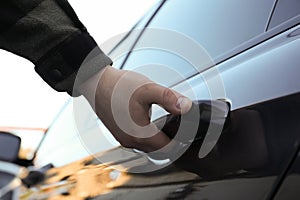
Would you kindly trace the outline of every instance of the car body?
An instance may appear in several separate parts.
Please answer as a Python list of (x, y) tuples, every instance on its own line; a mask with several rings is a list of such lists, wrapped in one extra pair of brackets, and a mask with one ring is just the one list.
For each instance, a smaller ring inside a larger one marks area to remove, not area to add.
[[(299, 78), (300, 70), (299, 62), (300, 42), (300, 2), (293, 0), (259, 0), (247, 1), (231, 0), (227, 1), (169, 0), (159, 2), (149, 12), (116, 46), (112, 47), (109, 55), (114, 59), (114, 67), (139, 72), (162, 85), (169, 87), (195, 100), (218, 99), (226, 99), (231, 105), (231, 111), (238, 119), (239, 134), (226, 140), (234, 141), (228, 149), (221, 146), (222, 151), (234, 152), (234, 156), (228, 156), (207, 165), (201, 161), (188, 160), (187, 165), (193, 165), (201, 169), (210, 168), (217, 169), (235, 162), (234, 157), (239, 157), (244, 161), (235, 165), (245, 166), (235, 168), (228, 173), (209, 178), (191, 179), (186, 173), (180, 181), (174, 174), (169, 176), (159, 175), (168, 179), (155, 179), (155, 183), (147, 185), (141, 180), (135, 186), (112, 190), (111, 194), (97, 197), (97, 199), (118, 198), (139, 199), (143, 198), (158, 199), (299, 199), (300, 171), (299, 149), (300, 145), (300, 82)], [(103, 163), (126, 162), (141, 158), (133, 152), (119, 157), (112, 156), (118, 144), (88, 107), (82, 98), (68, 103), (49, 130), (37, 153), (36, 164), (41, 165), (52, 163), (56, 166), (62, 166), (79, 160), (87, 156), (107, 151), (98, 156)], [(153, 119), (166, 114), (157, 108), (153, 108)], [(146, 175), (142, 180), (153, 180)], [(227, 139), (221, 135), (219, 141)], [(140, 167), (135, 162), (134, 167)], [(204, 58), (205, 62), (200, 61)]]

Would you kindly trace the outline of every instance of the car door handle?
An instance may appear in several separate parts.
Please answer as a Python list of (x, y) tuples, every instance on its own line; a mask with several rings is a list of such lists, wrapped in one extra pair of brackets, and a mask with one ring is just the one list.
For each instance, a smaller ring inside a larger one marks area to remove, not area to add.
[[(230, 110), (230, 104), (222, 100), (201, 100), (193, 103), (191, 110), (187, 114), (175, 116), (170, 114), (152, 122), (161, 130), (171, 139), (173, 139), (179, 143), (182, 147), (189, 146), (193, 143), (193, 144), (197, 143), (197, 145), (201, 147), (199, 153), (199, 158), (203, 158), (212, 150), (214, 146), (217, 142), (221, 134), (224, 127), (225, 122), (228, 118)], [(155, 153), (149, 153), (149, 156), (153, 159), (161, 160), (162, 159), (167, 159), (173, 160), (172, 156), (163, 158), (165, 154)]]

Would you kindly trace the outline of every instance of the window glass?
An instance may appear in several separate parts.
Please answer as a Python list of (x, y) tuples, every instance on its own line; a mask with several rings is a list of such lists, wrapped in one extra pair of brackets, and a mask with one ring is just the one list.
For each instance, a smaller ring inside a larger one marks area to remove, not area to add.
[(164, 28), (179, 31), (195, 39), (206, 48), (211, 56), (219, 55), (250, 39), (263, 32), (265, 28), (267, 20), (273, 4), (273, 1), (267, 0), (268, 1), (255, 0), (251, 1), (229, 0), (225, 1), (221, 0), (209, 0), (204, 1), (194, 0), (174, 0), (168, 2), (158, 15), (152, 22), (150, 27), (159, 28)]
[(300, 15), (300, 1), (298, 0), (278, 0), (277, 4), (275, 9), (270, 23), (269, 28), (272, 28), (294, 17)]
[[(263, 1), (259, 0), (248, 1), (232, 0), (225, 1), (221, 0), (211, 0), (207, 1), (191, 0), (174, 0), (167, 1), (160, 11), (150, 24), (149, 28), (140, 40), (136, 47), (139, 52), (133, 52), (124, 68), (129, 69), (134, 69), (143, 63), (156, 62), (160, 62), (161, 49), (159, 45), (166, 42), (166, 40), (178, 49), (183, 48), (189, 54), (195, 54), (194, 57), (198, 57), (195, 49), (184, 46), (184, 42), (177, 40), (173, 33), (182, 34), (182, 36), (188, 38), (192, 41), (197, 43), (213, 60), (247, 41), (264, 32), (268, 18), (270, 14), (274, 1), (270, 0)], [(205, 69), (206, 65), (200, 61), (200, 55), (197, 62), (196, 71), (194, 66), (188, 67), (182, 64), (178, 69), (178, 65), (175, 61), (176, 56), (182, 57), (176, 53), (171, 49), (168, 53), (173, 54), (173, 59), (165, 59), (169, 67), (173, 68), (181, 74), (184, 70), (184, 76), (188, 76), (198, 71)], [(169, 33), (162, 34), (150, 33), (154, 30), (168, 30)], [(159, 47), (153, 52), (148, 52), (149, 47), (154, 47), (157, 43)], [(182, 56), (187, 62), (191, 62), (186, 56)], [(189, 64), (193, 65), (194, 61)]]
[(65, 165), (67, 164), (97, 153), (119, 146), (119, 144), (105, 127), (99, 120), (84, 97), (79, 97), (68, 102), (59, 114), (49, 129), (37, 152), (35, 163), (38, 166), (43, 166), (51, 163), (56, 167)]
[(116, 68), (120, 68), (123, 62), (130, 50), (132, 46), (142, 32), (143, 29), (152, 16), (158, 9), (162, 2), (163, 1), (159, 0), (155, 4), (150, 10), (146, 12), (146, 13), (129, 32), (125, 32), (115, 36), (109, 40), (104, 43), (101, 44), (101, 49), (105, 52), (107, 52), (110, 57), (113, 61), (113, 66)]

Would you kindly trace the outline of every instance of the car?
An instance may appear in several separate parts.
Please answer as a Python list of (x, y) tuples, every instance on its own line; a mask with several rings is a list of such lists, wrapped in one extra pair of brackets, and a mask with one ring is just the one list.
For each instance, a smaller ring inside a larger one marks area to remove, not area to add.
[[(198, 102), (224, 102), (231, 107), (222, 123), (222, 128), (218, 135), (209, 141), (206, 135), (201, 144), (193, 141), (188, 144), (188, 148), (172, 161), (165, 159), (157, 159), (139, 151), (122, 148), (92, 111), (86, 101), (80, 97), (68, 102), (49, 129), (36, 153), (35, 164), (41, 166), (52, 163), (56, 168), (50, 170), (50, 183), (57, 183), (61, 181), (72, 181), (84, 174), (88, 182), (77, 181), (84, 189), (84, 184), (91, 185), (90, 189), (97, 186), (101, 191), (81, 191), (79, 186), (66, 195), (82, 195), (86, 198), (99, 199), (235, 199), (299, 199), (300, 171), (300, 125), (299, 121), (300, 105), (299, 55), (300, 49), (300, 2), (293, 0), (242, 1), (236, 0), (223, 1), (219, 0), (202, 1), (196, 0), (164, 0), (158, 2), (138, 23), (131, 31), (112, 39), (119, 41), (117, 45), (109, 48), (110, 40), (104, 46), (114, 61), (114, 68), (137, 71), (162, 85), (173, 89)], [(152, 121), (168, 114), (157, 106), (152, 107)], [(105, 180), (102, 185), (92, 181), (98, 176), (98, 181)], [(216, 120), (211, 113), (209, 123)], [(92, 175), (86, 172), (93, 171)]]

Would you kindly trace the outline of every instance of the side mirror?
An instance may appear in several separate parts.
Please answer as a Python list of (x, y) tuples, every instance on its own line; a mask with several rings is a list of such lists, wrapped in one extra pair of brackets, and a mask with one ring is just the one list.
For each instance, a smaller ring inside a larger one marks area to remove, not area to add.
[(21, 138), (17, 136), (7, 132), (0, 132), (0, 160), (10, 162), (15, 162), (18, 158), (21, 142)]

